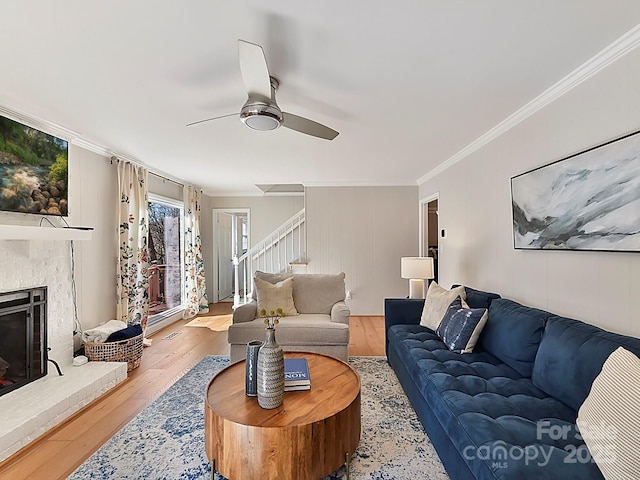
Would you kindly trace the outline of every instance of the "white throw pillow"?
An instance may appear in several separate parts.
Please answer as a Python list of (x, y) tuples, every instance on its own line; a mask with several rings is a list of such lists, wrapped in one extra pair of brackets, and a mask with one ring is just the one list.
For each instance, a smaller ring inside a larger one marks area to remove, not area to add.
[(463, 285), (449, 290), (440, 287), (434, 280), (429, 286), (421, 318), (420, 324), (436, 331), (446, 312), (450, 304), (460, 295), (463, 308), (468, 308), (466, 301), (466, 292)]
[(590, 392), (580, 408), (576, 422), (585, 443), (606, 480), (618, 480), (636, 478), (640, 469), (640, 403), (640, 359), (633, 353), (619, 346), (606, 360), (600, 373), (593, 382)]
[(268, 313), (271, 311), (275, 311), (280, 307), (283, 311), (286, 316), (298, 315), (293, 299), (293, 278), (288, 278), (280, 282), (273, 284), (267, 281), (258, 278), (254, 278), (254, 282), (257, 294), (257, 310), (258, 314), (263, 309)]

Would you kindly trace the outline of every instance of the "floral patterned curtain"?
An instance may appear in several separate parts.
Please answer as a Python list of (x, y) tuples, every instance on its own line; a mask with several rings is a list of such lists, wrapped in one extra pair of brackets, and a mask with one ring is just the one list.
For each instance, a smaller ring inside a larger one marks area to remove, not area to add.
[(201, 208), (201, 192), (194, 187), (185, 185), (184, 190), (185, 222), (185, 240), (184, 244), (185, 264), (185, 306), (184, 317), (189, 318), (201, 313), (209, 312), (206, 290), (205, 274), (202, 253), (200, 230)]
[(140, 324), (146, 331), (149, 307), (148, 289), (149, 285), (148, 234), (149, 236), (148, 210), (147, 169), (124, 161), (118, 161), (118, 185), (119, 193), (118, 216), (119, 242), (117, 289), (117, 319), (125, 322), (129, 325)]

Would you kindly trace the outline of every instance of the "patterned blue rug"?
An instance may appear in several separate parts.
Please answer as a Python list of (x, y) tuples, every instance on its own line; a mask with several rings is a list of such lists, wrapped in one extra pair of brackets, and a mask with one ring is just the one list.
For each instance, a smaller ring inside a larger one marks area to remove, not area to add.
[[(141, 412), (75, 471), (69, 478), (73, 480), (102, 479), (121, 480), (164, 480), (191, 479), (206, 480), (211, 478), (210, 466), (205, 454), (203, 401), (206, 387), (213, 375), (229, 364), (228, 357), (208, 356), (180, 379), (160, 397)], [(351, 461), (351, 479), (356, 480), (383, 480), (448, 479), (443, 467), (397, 379), (384, 357), (352, 357), (349, 361), (361, 376), (362, 426), (361, 441)], [(341, 480), (347, 477), (343, 466), (325, 480)], [(217, 473), (214, 480), (226, 480)]]

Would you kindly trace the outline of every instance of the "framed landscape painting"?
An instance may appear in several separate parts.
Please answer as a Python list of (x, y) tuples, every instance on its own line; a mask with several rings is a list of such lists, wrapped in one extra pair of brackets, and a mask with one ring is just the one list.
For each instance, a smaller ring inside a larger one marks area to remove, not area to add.
[(35, 129), (6, 117), (0, 115), (0, 211), (45, 215), (68, 216), (68, 141)]
[(514, 248), (521, 249), (591, 250), (602, 251), (640, 252), (640, 131), (625, 136), (511, 178)]

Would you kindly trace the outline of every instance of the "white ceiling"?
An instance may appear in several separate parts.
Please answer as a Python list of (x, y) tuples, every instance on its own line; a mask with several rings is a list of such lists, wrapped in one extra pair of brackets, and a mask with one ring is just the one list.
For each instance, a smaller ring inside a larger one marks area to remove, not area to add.
[[(22, 0), (3, 2), (0, 19), (0, 106), (63, 126), (80, 134), (80, 139), (145, 164), (152, 169), (203, 187), (209, 195), (262, 194), (255, 184), (301, 183), (307, 185), (415, 185), (417, 180), (442, 163), (640, 23), (640, 0), (359, 0), (288, 1), (181, 0)], [(210, 117), (238, 112), (246, 98), (237, 60), (237, 39), (263, 45), (271, 73), (281, 81), (277, 102), (283, 110), (313, 119), (341, 132), (334, 141), (321, 140), (283, 128), (270, 132), (251, 131), (234, 116), (186, 128), (186, 124)]]

